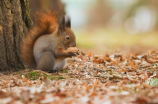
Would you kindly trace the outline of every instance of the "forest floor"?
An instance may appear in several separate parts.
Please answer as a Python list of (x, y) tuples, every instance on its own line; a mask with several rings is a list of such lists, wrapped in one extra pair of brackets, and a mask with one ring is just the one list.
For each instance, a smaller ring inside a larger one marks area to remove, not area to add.
[(26, 69), (21, 71), (13, 72), (7, 75), (0, 74), (0, 104), (158, 104), (158, 52), (149, 50), (149, 51), (143, 54), (122, 54), (116, 51), (114, 54), (98, 55), (94, 55), (90, 50), (87, 55), (81, 52), (79, 56), (68, 59), (66, 67), (58, 73), (49, 73), (37, 70), (32, 70)]

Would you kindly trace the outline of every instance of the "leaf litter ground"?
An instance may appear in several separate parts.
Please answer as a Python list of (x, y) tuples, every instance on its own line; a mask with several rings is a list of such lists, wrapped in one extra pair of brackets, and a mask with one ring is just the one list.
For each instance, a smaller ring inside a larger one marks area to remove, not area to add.
[(82, 51), (79, 56), (67, 59), (67, 66), (62, 70), (58, 73), (49, 73), (37, 70), (24, 70), (17, 72), (10, 73), (9, 75), (5, 75), (1, 74), (0, 77), (0, 104), (45, 104), (53, 104), (51, 103), (58, 104), (157, 104), (158, 102), (158, 51), (150, 51), (145, 54), (136, 54), (122, 55), (118, 53), (102, 55), (93, 55), (90, 50), (89, 55), (85, 55)]

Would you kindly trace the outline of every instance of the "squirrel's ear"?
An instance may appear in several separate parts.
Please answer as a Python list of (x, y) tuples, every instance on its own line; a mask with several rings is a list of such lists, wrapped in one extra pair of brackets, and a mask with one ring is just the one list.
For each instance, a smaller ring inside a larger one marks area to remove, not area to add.
[(71, 21), (69, 16), (65, 16), (65, 26), (69, 28), (71, 28)]
[(65, 30), (65, 20), (64, 16), (61, 16), (58, 23), (59, 25), (59, 29), (61, 32), (62, 34)]

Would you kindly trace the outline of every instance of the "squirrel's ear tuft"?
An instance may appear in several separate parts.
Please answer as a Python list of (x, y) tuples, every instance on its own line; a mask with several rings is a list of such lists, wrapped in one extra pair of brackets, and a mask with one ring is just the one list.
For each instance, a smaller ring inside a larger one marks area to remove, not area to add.
[(61, 32), (62, 34), (65, 30), (65, 20), (64, 16), (61, 16), (58, 23), (59, 25), (59, 29)]
[(69, 16), (65, 16), (65, 26), (69, 28), (71, 28), (71, 21)]

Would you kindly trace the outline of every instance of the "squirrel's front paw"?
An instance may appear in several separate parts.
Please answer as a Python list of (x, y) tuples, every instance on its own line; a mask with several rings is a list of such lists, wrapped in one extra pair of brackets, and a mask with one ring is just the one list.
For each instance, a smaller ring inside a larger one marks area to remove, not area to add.
[(79, 50), (75, 47), (69, 47), (67, 50), (71, 57), (72, 56), (76, 56), (77, 55)]
[(71, 52), (67, 52), (69, 53), (69, 57), (74, 56), (76, 56), (76, 54)]

